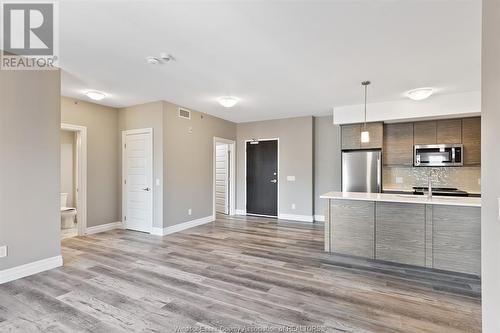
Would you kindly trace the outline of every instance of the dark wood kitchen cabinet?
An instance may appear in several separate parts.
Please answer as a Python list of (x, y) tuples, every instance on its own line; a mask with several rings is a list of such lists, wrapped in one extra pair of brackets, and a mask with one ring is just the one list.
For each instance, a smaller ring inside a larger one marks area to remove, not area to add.
[(361, 125), (359, 124), (351, 124), (349, 125), (342, 125), (341, 129), (342, 137), (342, 150), (359, 149), (361, 144), (360, 140), (361, 130)]
[(437, 144), (458, 144), (462, 143), (462, 119), (449, 119), (444, 120), (437, 120)]
[(462, 142), (464, 146), (464, 165), (477, 165), (481, 163), (481, 117), (474, 117), (472, 118), (466, 118), (462, 119)]
[(424, 121), (420, 122), (414, 122), (414, 145), (420, 145), (437, 144), (437, 121)]
[(383, 123), (379, 122), (375, 123), (367, 123), (366, 128), (370, 135), (370, 141), (366, 143), (362, 143), (360, 139), (361, 137), (361, 133), (364, 129), (364, 124), (358, 124), (342, 125), (342, 150), (369, 149), (382, 148), (383, 142)]
[(383, 157), (384, 165), (400, 165), (409, 166), (413, 164), (413, 123), (397, 123), (395, 124), (385, 124), (383, 136), (384, 137), (383, 150)]

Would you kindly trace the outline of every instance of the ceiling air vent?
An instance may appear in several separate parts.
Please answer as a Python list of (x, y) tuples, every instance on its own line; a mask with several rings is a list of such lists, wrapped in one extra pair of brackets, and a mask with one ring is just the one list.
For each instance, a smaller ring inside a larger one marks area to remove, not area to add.
[(191, 111), (183, 108), (179, 108), (178, 110), (178, 114), (180, 118), (190, 119), (191, 117)]

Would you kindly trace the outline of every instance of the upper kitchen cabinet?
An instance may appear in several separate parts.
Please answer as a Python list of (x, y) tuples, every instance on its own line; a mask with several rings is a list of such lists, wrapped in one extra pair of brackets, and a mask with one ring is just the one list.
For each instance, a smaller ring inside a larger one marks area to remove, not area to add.
[(384, 125), (384, 130), (383, 134), (384, 140), (384, 151), (383, 155), (384, 165), (406, 165), (411, 166), (413, 163), (413, 123), (398, 123), (396, 124), (388, 124)]
[[(370, 141), (366, 143), (361, 142), (361, 148), (364, 149), (382, 148), (383, 144), (383, 123), (379, 122), (381, 123), (367, 123), (366, 128), (369, 133), (370, 137)], [(363, 131), (363, 125), (361, 125), (361, 131)]]
[(420, 122), (414, 122), (414, 145), (420, 145), (437, 144), (437, 121), (424, 121)]
[(366, 143), (361, 143), (361, 132), (364, 128), (363, 124), (342, 125), (342, 149), (344, 150), (365, 149), (382, 148), (383, 142), (383, 123), (367, 123), (366, 128), (369, 133), (370, 137), (370, 141)]
[(477, 165), (481, 163), (481, 117), (475, 117), (473, 118), (466, 118), (462, 119), (462, 142), (464, 146), (464, 165)]
[(342, 125), (341, 129), (342, 137), (342, 150), (356, 149), (360, 149), (361, 144), (360, 140), (361, 132), (361, 125), (359, 124), (353, 124), (349, 125)]
[(462, 119), (452, 119), (448, 120), (437, 120), (437, 144), (446, 144), (448, 143), (453, 144), (458, 144), (462, 143)]

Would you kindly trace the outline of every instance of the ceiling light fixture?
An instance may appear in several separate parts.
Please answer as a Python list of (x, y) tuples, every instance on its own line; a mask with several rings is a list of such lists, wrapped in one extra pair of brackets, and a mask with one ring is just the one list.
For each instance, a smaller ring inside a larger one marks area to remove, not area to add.
[(231, 96), (224, 96), (218, 98), (218, 101), (223, 107), (230, 108), (236, 105), (239, 101), (239, 99), (235, 97)]
[(160, 63), (160, 59), (156, 57), (148, 56), (150, 57), (146, 57), (146, 61), (150, 64), (155, 65)]
[(106, 96), (106, 94), (102, 92), (94, 90), (90, 90), (86, 92), (85, 95), (89, 98), (96, 101), (99, 101), (105, 98)]
[(406, 93), (406, 96), (411, 99), (417, 101), (423, 100), (428, 98), (433, 94), (434, 90), (433, 88), (429, 87), (425, 87), (423, 88), (419, 88), (411, 90)]
[(361, 83), (363, 87), (364, 85), (364, 125), (363, 130), (361, 133), (361, 141), (362, 143), (366, 143), (370, 142), (370, 139), (369, 132), (367, 129), (367, 121), (366, 123), (367, 117), (367, 86), (372, 82), (368, 81), (364, 81)]

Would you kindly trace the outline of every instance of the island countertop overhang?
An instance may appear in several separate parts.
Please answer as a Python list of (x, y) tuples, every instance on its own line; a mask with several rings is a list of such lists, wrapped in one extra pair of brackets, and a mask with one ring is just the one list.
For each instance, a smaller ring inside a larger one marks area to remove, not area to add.
[(351, 192), (337, 192), (333, 191), (321, 195), (320, 198), (325, 199), (350, 200), (369, 201), (403, 203), (408, 203), (432, 205), (462, 206), (467, 207), (481, 207), (481, 198), (471, 197), (454, 197), (434, 196), (430, 199), (426, 196), (419, 195), (403, 194), (375, 193)]

